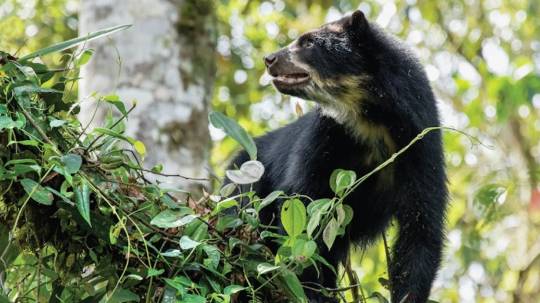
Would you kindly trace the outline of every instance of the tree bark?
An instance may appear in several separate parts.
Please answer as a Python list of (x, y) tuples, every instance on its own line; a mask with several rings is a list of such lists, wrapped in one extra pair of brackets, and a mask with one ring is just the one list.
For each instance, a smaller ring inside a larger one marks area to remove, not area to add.
[[(212, 0), (126, 0), (120, 1), (82, 0), (80, 12), (80, 35), (114, 25), (133, 24), (130, 29), (113, 35), (108, 38), (94, 40), (87, 46), (95, 50), (93, 58), (81, 71), (82, 79), (79, 83), (79, 96), (82, 101), (80, 118), (83, 125), (97, 126), (102, 124), (110, 107), (101, 103), (95, 111), (98, 102), (92, 102), (97, 96), (115, 93), (125, 102), (128, 109), (132, 100), (137, 100), (137, 107), (126, 122), (126, 133), (145, 143), (148, 152), (143, 164), (148, 169), (159, 163), (163, 164), (165, 174), (177, 174), (198, 178), (207, 178), (209, 174), (208, 161), (210, 142), (207, 116), (210, 105), (215, 74), (215, 63), (216, 19)], [(177, 187), (192, 190), (202, 184), (191, 180), (153, 175), (148, 175), (151, 179), (170, 183)]]

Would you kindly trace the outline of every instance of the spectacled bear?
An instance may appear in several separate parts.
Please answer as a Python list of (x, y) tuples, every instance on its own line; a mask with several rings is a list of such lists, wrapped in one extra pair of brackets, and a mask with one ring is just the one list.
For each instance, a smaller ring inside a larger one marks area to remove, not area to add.
[[(358, 176), (365, 175), (405, 146), (425, 128), (440, 126), (435, 98), (423, 68), (411, 51), (403, 44), (366, 19), (360, 10), (351, 15), (303, 34), (288, 46), (264, 58), (268, 73), (273, 77), (273, 84), (281, 93), (317, 102), (317, 107), (294, 122), (256, 139), (258, 158), (265, 166), (265, 174), (252, 188), (262, 197), (275, 190), (282, 190), (289, 194), (301, 194), (316, 199), (334, 197), (329, 184), (331, 173), (337, 168), (354, 170)], [(393, 219), (398, 223), (398, 235), (393, 247), (389, 265), (392, 302), (426, 302), (440, 263), (443, 244), (447, 189), (441, 131), (432, 131), (397, 158), (395, 162), (368, 178), (344, 201), (354, 209), (354, 217), (346, 232), (346, 236), (337, 239), (330, 252), (320, 244), (322, 256), (334, 266), (346, 258), (351, 244), (364, 246), (371, 243), (384, 232)], [(305, 282), (314, 282), (330, 288), (336, 287), (336, 276), (331, 270), (324, 270), (319, 276), (315, 270), (306, 270), (301, 278)], [(279, 204), (260, 213), (262, 222), (279, 222)], [(331, 300), (308, 290), (309, 302), (330, 302)], [(241, 152), (231, 164), (238, 167), (249, 158), (246, 152)]]

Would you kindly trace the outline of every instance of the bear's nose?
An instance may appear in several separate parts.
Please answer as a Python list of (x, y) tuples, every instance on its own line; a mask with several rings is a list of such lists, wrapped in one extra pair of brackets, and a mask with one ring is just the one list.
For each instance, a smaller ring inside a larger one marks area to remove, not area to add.
[(269, 67), (276, 61), (277, 57), (275, 54), (270, 54), (266, 56), (265, 55), (264, 60), (266, 67)]

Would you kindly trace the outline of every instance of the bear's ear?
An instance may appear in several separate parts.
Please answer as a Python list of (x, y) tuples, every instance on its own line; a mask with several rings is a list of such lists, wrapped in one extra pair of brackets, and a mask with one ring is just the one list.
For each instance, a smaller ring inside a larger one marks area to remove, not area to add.
[(356, 11), (350, 16), (346, 23), (346, 27), (349, 31), (350, 32), (356, 32), (356, 33), (365, 31), (369, 26), (369, 24), (363, 12), (359, 10)]

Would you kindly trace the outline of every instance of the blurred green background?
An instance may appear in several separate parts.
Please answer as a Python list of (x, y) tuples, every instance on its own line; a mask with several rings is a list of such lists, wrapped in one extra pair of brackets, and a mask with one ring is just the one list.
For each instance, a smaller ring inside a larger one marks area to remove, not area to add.
[[(448, 215), (447, 242), (444, 261), (431, 296), (441, 302), (540, 302), (540, 207), (539, 176), (540, 144), (540, 1), (534, 0), (367, 1), (342, 0), (296, 1), (223, 0), (216, 2), (219, 34), (217, 46), (217, 80), (214, 91), (213, 108), (233, 117), (253, 135), (259, 135), (295, 119), (300, 112), (309, 110), (311, 104), (299, 99), (284, 97), (273, 89), (264, 73), (263, 55), (287, 44), (303, 32), (359, 8), (372, 20), (408, 43), (417, 53), (425, 67), (437, 96), (444, 125), (462, 130), (480, 139), (483, 145), (476, 144), (458, 133), (445, 133), (445, 146), (451, 195), (451, 202)], [(79, 2), (70, 0), (0, 0), (0, 49), (15, 54), (23, 54), (77, 35)], [(363, 287), (371, 291), (385, 292), (378, 279), (387, 274), (383, 246), (379, 244), (365, 252), (358, 252), (353, 259)], [(219, 175), (238, 146), (216, 129), (210, 129), (213, 141), (212, 164)], [(62, 56), (50, 56), (48, 64), (62, 66)]]

